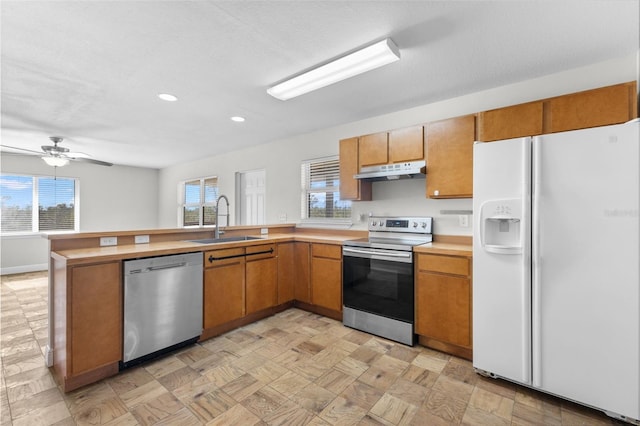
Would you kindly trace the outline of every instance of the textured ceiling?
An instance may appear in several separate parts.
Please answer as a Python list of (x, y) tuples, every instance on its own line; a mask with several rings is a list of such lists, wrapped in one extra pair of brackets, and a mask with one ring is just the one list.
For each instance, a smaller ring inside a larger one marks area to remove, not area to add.
[[(636, 0), (587, 1), (197, 1), (1, 1), (1, 74), (2, 144), (38, 150), (51, 134), (65, 137), (64, 146), (116, 164), (159, 168), (216, 154), (565, 70), (630, 54), (639, 50), (640, 3)], [(267, 87), (297, 73), (385, 37), (391, 37), (401, 50), (401, 61), (288, 101), (279, 101), (266, 94)], [(180, 101), (171, 103), (158, 100), (157, 93), (174, 93)], [(247, 117), (242, 124), (229, 120), (234, 114)]]

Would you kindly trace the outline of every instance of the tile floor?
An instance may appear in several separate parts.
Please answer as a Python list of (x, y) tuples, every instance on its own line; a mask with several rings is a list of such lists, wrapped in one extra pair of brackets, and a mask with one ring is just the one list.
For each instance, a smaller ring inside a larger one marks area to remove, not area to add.
[(598, 412), (505, 382), (483, 378), (474, 373), (470, 362), (419, 346), (411, 348), (344, 327), (339, 322), (296, 309), (292, 309), (149, 363), (123, 372), (116, 376), (67, 394), (60, 392), (48, 368), (44, 366), (42, 351), (47, 342), (47, 280), (44, 272), (1, 277), (1, 425), (203, 425), (451, 425), (592, 425), (617, 423)]

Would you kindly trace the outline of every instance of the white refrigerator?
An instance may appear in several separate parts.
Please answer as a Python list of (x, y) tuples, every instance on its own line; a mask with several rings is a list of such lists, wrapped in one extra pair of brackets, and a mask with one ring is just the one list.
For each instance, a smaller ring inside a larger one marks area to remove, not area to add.
[(475, 144), (473, 179), (473, 365), (480, 373), (509, 380), (602, 410), (614, 417), (639, 420), (640, 416), (640, 231), (639, 203), (640, 183), (640, 121), (635, 120), (624, 124), (538, 136)]

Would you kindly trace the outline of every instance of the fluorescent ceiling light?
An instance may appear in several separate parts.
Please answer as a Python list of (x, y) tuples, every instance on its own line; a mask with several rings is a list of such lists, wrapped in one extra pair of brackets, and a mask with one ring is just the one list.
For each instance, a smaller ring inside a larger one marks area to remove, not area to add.
[(399, 60), (400, 56), (399, 50), (392, 40), (388, 38), (302, 74), (267, 89), (267, 93), (280, 100), (286, 100), (329, 85)]
[(170, 94), (162, 93), (157, 95), (159, 96), (158, 97), (163, 100), (171, 102), (177, 101), (179, 99), (175, 96)]
[(230, 119), (235, 122), (244, 122), (245, 120), (245, 118), (240, 116), (234, 116), (230, 118)]
[(69, 160), (65, 158), (61, 157), (47, 156), (42, 156), (44, 157), (40, 157), (50, 166), (57, 167), (62, 167), (68, 164)]

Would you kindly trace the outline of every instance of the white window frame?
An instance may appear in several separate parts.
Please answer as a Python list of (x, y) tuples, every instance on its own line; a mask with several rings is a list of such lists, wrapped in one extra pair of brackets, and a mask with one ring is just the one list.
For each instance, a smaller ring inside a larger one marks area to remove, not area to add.
[[(40, 235), (68, 234), (79, 232), (80, 226), (80, 183), (78, 178), (63, 176), (36, 175), (12, 173), (2, 173), (1, 176), (12, 176), (30, 178), (32, 179), (32, 204), (31, 227), (31, 231), (0, 232), (3, 238), (19, 237), (23, 236)], [(41, 179), (58, 179), (73, 180), (74, 184), (74, 197), (73, 201), (74, 209), (74, 229), (64, 230), (39, 230), (39, 184)]]
[[(204, 224), (204, 216), (203, 212), (205, 207), (211, 207), (215, 210), (216, 203), (219, 195), (218, 176), (214, 175), (204, 177), (192, 178), (181, 181), (178, 186), (178, 216), (177, 224), (179, 228), (215, 228), (216, 224)], [(200, 203), (185, 203), (186, 189), (186, 184), (199, 180), (200, 184)], [(216, 181), (216, 188), (218, 188), (218, 195), (213, 202), (204, 202), (205, 198), (205, 181), (209, 180), (214, 178)], [(184, 225), (184, 212), (186, 207), (198, 207), (199, 215), (199, 223), (196, 225)]]
[[(328, 157), (324, 157), (301, 161), (301, 226), (311, 226), (315, 227), (319, 226), (349, 228), (353, 223), (351, 217), (347, 218), (321, 218), (309, 217), (309, 211), (308, 198), (310, 192), (318, 192), (307, 185), (310, 180), (306, 170), (310, 164), (314, 164), (331, 161), (339, 161), (339, 156), (332, 156)], [(339, 193), (340, 186), (338, 181), (338, 185), (334, 187), (328, 187), (334, 191)], [(351, 200), (340, 200), (349, 204), (352, 215), (353, 213)]]

